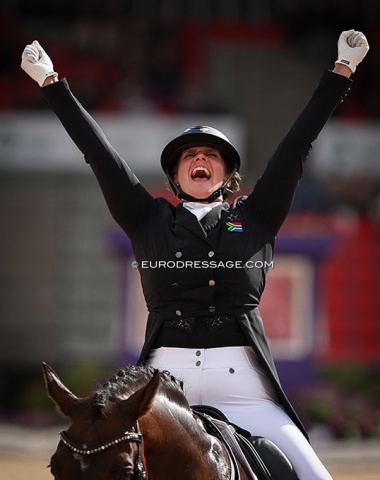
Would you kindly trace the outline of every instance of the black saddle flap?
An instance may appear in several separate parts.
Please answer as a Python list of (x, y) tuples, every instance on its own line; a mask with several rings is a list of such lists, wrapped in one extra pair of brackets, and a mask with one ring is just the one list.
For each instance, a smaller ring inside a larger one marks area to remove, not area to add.
[(205, 414), (212, 418), (223, 421), (233, 426), (238, 433), (244, 437), (249, 438), (252, 436), (249, 431), (242, 428), (241, 427), (230, 422), (223, 412), (215, 407), (207, 405), (193, 405), (191, 407), (193, 411)]
[(252, 436), (250, 432), (230, 422), (226, 416), (218, 409), (214, 407), (206, 405), (196, 405), (191, 407), (193, 411), (201, 417), (205, 425), (206, 430), (211, 434), (214, 434), (213, 429), (208, 423), (213, 421), (208, 418), (219, 420), (233, 426), (235, 431), (234, 435), (249, 464), (259, 480), (299, 480), (290, 462), (283, 452), (272, 442), (267, 438), (256, 436)]

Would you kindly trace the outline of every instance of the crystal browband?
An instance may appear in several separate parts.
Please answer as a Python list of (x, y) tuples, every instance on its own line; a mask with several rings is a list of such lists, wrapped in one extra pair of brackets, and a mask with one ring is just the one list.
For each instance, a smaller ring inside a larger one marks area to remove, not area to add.
[(203, 321), (211, 333), (228, 324), (235, 323), (235, 317), (231, 316), (214, 316), (212, 317), (200, 317), (178, 318), (166, 320), (164, 322), (164, 328), (176, 328), (184, 331), (188, 333), (192, 333), (194, 329), (195, 323), (198, 321)]
[(127, 432), (104, 443), (98, 445), (92, 448), (83, 448), (73, 442), (67, 435), (66, 431), (61, 431), (59, 435), (63, 443), (69, 448), (76, 453), (84, 455), (91, 455), (99, 453), (104, 451), (113, 446), (125, 441), (130, 442), (142, 442), (142, 435), (139, 433), (131, 432)]

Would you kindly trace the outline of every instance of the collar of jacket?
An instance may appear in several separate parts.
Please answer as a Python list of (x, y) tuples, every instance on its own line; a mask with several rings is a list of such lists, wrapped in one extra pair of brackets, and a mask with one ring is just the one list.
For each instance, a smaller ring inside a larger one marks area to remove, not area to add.
[(227, 211), (229, 207), (228, 203), (221, 202), (220, 206), (214, 208), (206, 215), (202, 218), (200, 222), (197, 219), (195, 215), (185, 208), (184, 209), (183, 204), (178, 204), (176, 211), (176, 217), (174, 223), (180, 225), (185, 228), (191, 231), (204, 239), (207, 239), (207, 233), (217, 226), (220, 220), (223, 211)]
[(211, 231), (219, 222), (221, 218), (222, 212), (228, 210), (229, 206), (226, 202), (222, 202), (220, 206), (215, 207), (207, 214), (202, 218), (200, 222), (203, 228), (206, 232)]

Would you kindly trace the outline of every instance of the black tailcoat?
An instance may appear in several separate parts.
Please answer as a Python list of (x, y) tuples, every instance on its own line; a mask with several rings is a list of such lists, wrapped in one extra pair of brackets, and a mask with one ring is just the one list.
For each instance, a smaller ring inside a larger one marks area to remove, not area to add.
[(268, 272), (272, 267), (275, 238), (289, 210), (306, 159), (312, 144), (336, 107), (350, 88), (351, 80), (326, 70), (308, 103), (276, 150), (250, 195), (237, 198), (232, 205), (224, 203), (213, 210), (199, 223), (195, 216), (181, 205), (176, 207), (163, 198), (153, 198), (140, 183), (126, 162), (109, 143), (98, 125), (73, 96), (65, 79), (42, 89), (43, 96), (93, 169), (113, 217), (131, 239), (141, 275), (143, 289), (149, 313), (145, 341), (139, 362), (145, 361), (163, 322), (166, 319), (216, 315), (231, 315), (235, 317), (272, 383), (285, 410), (306, 436), (305, 430), (285, 395), (281, 386), (266, 338), (262, 319), (258, 308)]

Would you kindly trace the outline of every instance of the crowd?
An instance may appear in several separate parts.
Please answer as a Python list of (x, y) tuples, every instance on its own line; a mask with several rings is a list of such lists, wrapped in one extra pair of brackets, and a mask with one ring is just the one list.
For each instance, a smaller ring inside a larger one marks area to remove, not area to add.
[[(2, 60), (0, 68), (0, 110), (41, 108), (40, 98), (18, 71), (20, 48), (37, 37), (49, 48), (60, 67), (76, 85), (76, 89), (87, 108), (115, 111), (158, 111), (167, 113), (188, 111), (192, 107), (187, 97), (190, 89), (198, 100), (195, 109), (208, 112), (210, 106), (202, 96), (204, 78), (197, 77), (191, 69), (192, 57), (188, 53), (189, 32), (194, 24), (203, 23), (205, 32), (212, 25), (241, 25), (245, 28), (259, 28), (261, 33), (260, 41), (265, 42), (265, 37), (298, 49), (307, 56), (325, 62), (333, 61), (335, 38), (338, 32), (353, 24), (365, 32), (372, 44), (376, 44), (379, 30), (376, 13), (380, 8), (370, 2), (297, 2), (240, 0), (236, 2), (193, 1), (149, 0), (142, 2), (134, 0), (105, 2), (101, 0), (69, 1), (57, 0), (47, 3), (40, 0), (16, 1), (9, 0), (0, 6), (0, 52)], [(349, 104), (339, 109), (339, 115), (378, 118), (380, 110), (379, 105), (380, 60), (379, 53), (374, 51), (354, 81), (359, 85), (352, 94)], [(128, 55), (124, 54), (128, 47)]]

